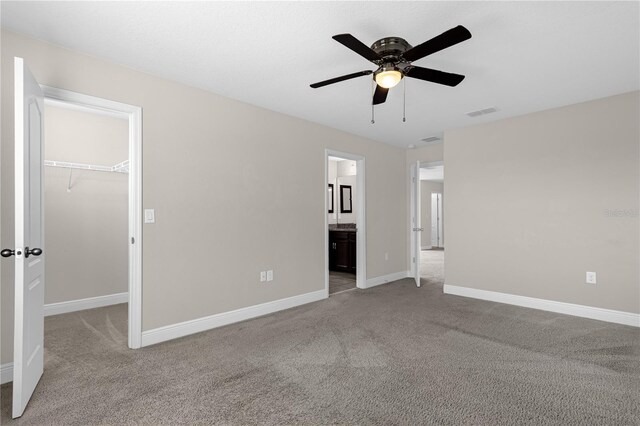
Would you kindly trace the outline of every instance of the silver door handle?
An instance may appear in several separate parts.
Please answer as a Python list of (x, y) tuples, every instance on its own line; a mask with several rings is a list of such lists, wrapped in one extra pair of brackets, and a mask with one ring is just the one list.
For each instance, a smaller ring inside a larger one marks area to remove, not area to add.
[(31, 255), (35, 256), (39, 256), (41, 255), (43, 251), (39, 248), (35, 248), (31, 249), (29, 247), (25, 247), (25, 258), (27, 258)]

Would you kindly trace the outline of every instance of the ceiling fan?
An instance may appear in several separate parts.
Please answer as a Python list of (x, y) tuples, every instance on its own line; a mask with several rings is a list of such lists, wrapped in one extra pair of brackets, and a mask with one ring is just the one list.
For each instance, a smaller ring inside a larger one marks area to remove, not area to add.
[(459, 25), (425, 42), (414, 47), (401, 37), (388, 37), (377, 40), (370, 48), (349, 33), (332, 36), (337, 41), (379, 67), (375, 71), (367, 70), (345, 75), (309, 85), (312, 89), (359, 77), (373, 74), (373, 78), (377, 85), (373, 97), (373, 105), (385, 103), (389, 89), (395, 86), (405, 77), (409, 77), (449, 86), (457, 86), (466, 76), (412, 65), (412, 62), (459, 43), (472, 37), (471, 33), (463, 26)]

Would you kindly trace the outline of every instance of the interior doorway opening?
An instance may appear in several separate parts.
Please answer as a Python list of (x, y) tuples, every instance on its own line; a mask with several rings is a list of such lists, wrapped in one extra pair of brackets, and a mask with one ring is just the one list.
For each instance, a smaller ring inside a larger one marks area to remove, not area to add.
[[(91, 350), (90, 345), (97, 345), (94, 336), (96, 331), (109, 341), (109, 347), (128, 347), (128, 323), (129, 252), (128, 236), (129, 164), (129, 124), (126, 116), (88, 107), (80, 107), (62, 101), (45, 100), (44, 123), (44, 238), (47, 252), (44, 308), (45, 322), (45, 349), (54, 352), (62, 350), (68, 353)], [(73, 327), (79, 316), (64, 315), (75, 311), (92, 331), (69, 347), (62, 347), (57, 343), (48, 348), (47, 330)]]
[(327, 296), (366, 287), (365, 254), (365, 210), (364, 196), (365, 192), (364, 181), (364, 157), (356, 155), (327, 150), (325, 154), (326, 187), (325, 208), (325, 242), (326, 264), (325, 285)]
[[(121, 103), (52, 87), (43, 86), (46, 122), (44, 143), (45, 221), (45, 236), (50, 236), (48, 268), (53, 266), (49, 293), (45, 303), (45, 317), (70, 312), (102, 308), (107, 318), (107, 334), (124, 346), (132, 349), (141, 348), (142, 320), (141, 295), (141, 215), (141, 178), (142, 112), (140, 107)], [(90, 247), (93, 254), (80, 253)], [(79, 280), (84, 282), (84, 288), (80, 290)], [(51, 126), (57, 131), (51, 132), (46, 129)], [(58, 220), (58, 229), (52, 229)], [(50, 222), (54, 214), (56, 221)]]
[(413, 229), (412, 248), (412, 270), (418, 286), (423, 284), (444, 285), (445, 239), (444, 225), (445, 221), (444, 208), (444, 162), (418, 162), (412, 166), (412, 177), (411, 206)]

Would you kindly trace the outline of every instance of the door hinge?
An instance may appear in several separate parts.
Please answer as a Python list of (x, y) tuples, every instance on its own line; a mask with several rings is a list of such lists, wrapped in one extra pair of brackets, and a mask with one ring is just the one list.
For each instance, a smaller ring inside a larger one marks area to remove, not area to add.
[(134, 237), (131, 237), (131, 244), (135, 244), (135, 240)]

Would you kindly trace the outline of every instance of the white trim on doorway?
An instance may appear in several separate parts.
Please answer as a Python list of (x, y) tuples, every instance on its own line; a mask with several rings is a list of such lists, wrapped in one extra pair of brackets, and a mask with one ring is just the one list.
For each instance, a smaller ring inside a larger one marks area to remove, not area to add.
[(51, 105), (107, 115), (127, 119), (129, 124), (129, 270), (128, 308), (129, 312), (128, 346), (133, 349), (140, 348), (142, 344), (142, 234), (141, 230), (142, 216), (142, 111), (141, 107), (131, 105), (66, 90), (42, 85), (45, 98), (45, 105)]
[(361, 155), (343, 152), (326, 148), (324, 158), (324, 167), (325, 171), (324, 176), (323, 192), (324, 202), (324, 231), (325, 246), (324, 250), (325, 290), (328, 298), (329, 292), (329, 231), (328, 210), (329, 210), (327, 193), (328, 175), (328, 165), (329, 157), (337, 157), (349, 160), (356, 161), (356, 221), (357, 225), (356, 248), (356, 286), (361, 289), (367, 288), (366, 275), (366, 191), (365, 183), (366, 181), (365, 157)]

